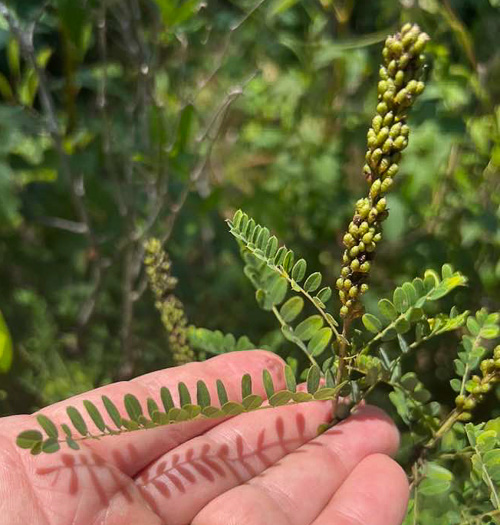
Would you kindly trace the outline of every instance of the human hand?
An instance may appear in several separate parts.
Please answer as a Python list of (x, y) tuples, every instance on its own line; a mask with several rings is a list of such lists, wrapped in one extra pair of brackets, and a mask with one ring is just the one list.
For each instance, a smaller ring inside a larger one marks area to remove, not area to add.
[[(331, 402), (313, 402), (242, 414), (230, 419), (214, 420), (206, 419), (82, 442), (80, 451), (64, 450), (56, 454), (33, 456), (15, 446), (15, 437), (19, 432), (33, 426), (32, 416), (11, 416), (0, 420), (0, 524), (5, 525), (322, 525), (400, 525), (407, 505), (408, 485), (404, 472), (389, 456), (397, 451), (399, 439), (395, 426), (383, 412), (374, 407), (364, 407), (340, 424), (317, 437), (317, 426), (328, 421), (331, 413)], [(248, 372), (252, 376), (255, 394), (265, 395), (261, 379), (261, 370), (267, 367), (277, 388), (284, 388), (283, 363), (277, 356), (263, 351), (251, 351), (222, 355), (207, 361), (159, 371), (132, 380), (106, 386), (45, 408), (41, 412), (59, 424), (67, 421), (66, 406), (80, 407), (84, 398), (101, 407), (101, 395), (106, 395), (120, 408), (124, 394), (131, 393), (141, 400), (158, 395), (161, 386), (168, 386), (174, 393), (179, 380), (194, 390), (198, 379), (215, 388), (215, 379), (222, 379), (232, 400), (238, 397), (242, 375)]]

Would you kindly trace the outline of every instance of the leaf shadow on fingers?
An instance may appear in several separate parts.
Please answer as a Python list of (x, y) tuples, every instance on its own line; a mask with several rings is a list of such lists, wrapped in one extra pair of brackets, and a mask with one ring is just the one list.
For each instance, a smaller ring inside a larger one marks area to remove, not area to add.
[[(191, 496), (197, 485), (205, 484), (198, 502), (202, 506), (221, 494), (259, 475), (281, 458), (300, 447), (305, 441), (306, 422), (304, 414), (298, 413), (292, 418), (275, 417), (274, 422), (255, 432), (252, 442), (236, 432), (229, 441), (219, 444), (209, 441), (203, 442), (203, 437), (177, 452), (174, 451), (139, 475), (136, 479), (140, 492), (153, 510), (164, 519), (173, 519), (171, 511), (162, 504), (175, 496), (176, 512), (182, 504), (182, 495)], [(198, 511), (190, 508), (191, 520)]]
[(58, 455), (40, 456), (39, 460), (44, 463), (35, 469), (37, 490), (43, 495), (47, 490), (51, 492), (56, 491), (64, 497), (64, 507), (69, 512), (83, 503), (86, 505), (89, 516), (109, 507), (112, 501), (118, 499), (128, 506), (141, 504), (143, 500), (132, 479), (120, 470), (120, 465), (127, 464), (127, 456), (134, 457), (138, 455), (137, 449), (132, 445), (128, 445), (120, 450), (115, 450), (111, 452), (115, 464), (111, 464), (93, 451), (84, 449), (78, 452), (66, 452)]

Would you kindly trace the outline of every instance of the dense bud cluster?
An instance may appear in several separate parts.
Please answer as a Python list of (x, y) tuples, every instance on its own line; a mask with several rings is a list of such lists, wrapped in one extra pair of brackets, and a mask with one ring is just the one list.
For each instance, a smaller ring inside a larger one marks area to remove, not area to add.
[(470, 382), (466, 385), (466, 389), (469, 394), (467, 397), (461, 394), (456, 397), (455, 402), (457, 409), (460, 413), (458, 419), (462, 421), (468, 421), (472, 418), (471, 411), (476, 407), (477, 403), (482, 401), (484, 395), (491, 391), (494, 385), (500, 382), (500, 344), (494, 350), (493, 357), (481, 361), (480, 366), (481, 376), (475, 375), (472, 377)]
[(195, 357), (193, 351), (187, 343), (187, 335), (188, 323), (182, 303), (172, 292), (176, 285), (177, 279), (171, 275), (171, 262), (167, 254), (163, 249), (158, 239), (149, 239), (145, 245), (145, 253), (144, 262), (151, 289), (156, 297), (155, 305), (161, 315), (162, 322), (168, 334), (168, 340), (174, 363), (180, 365), (193, 361)]
[(357, 202), (355, 214), (343, 239), (346, 249), (343, 256), (343, 265), (340, 276), (336, 283), (342, 304), (341, 315), (347, 316), (357, 300), (368, 288), (366, 282), (377, 243), (382, 239), (381, 223), (388, 215), (387, 203), (385, 195), (391, 188), (399, 167), (401, 152), (408, 144), (409, 128), (406, 122), (408, 111), (416, 99), (424, 90), (424, 84), (421, 79), (424, 62), (422, 53), (429, 38), (427, 34), (422, 32), (417, 25), (406, 24), (398, 34), (387, 38), (383, 52), (384, 65), (380, 68), (380, 81), (378, 85), (378, 98), (377, 113), (368, 132), (367, 143), (366, 163), (363, 170), (366, 178), (370, 185), (369, 195)]

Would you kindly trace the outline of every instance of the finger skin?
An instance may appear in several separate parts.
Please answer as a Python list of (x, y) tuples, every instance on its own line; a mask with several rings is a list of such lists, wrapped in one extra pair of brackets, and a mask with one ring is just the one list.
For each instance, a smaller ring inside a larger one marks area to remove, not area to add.
[(409, 494), (408, 480), (402, 468), (393, 460), (386, 455), (376, 454), (368, 457), (361, 461), (333, 497), (317, 519), (311, 525), (401, 525), (405, 515)]
[(311, 402), (242, 414), (215, 427), (166, 454), (143, 471), (136, 481), (144, 497), (161, 518), (169, 525), (183, 525), (190, 524), (195, 515), (214, 498), (260, 474), (267, 468), (316, 436), (318, 425), (330, 421), (332, 412), (331, 402)]
[(375, 453), (395, 454), (399, 443), (399, 436), (396, 428), (390, 419), (379, 409), (369, 406), (361, 409), (348, 419), (285, 457), (281, 461), (247, 483), (225, 493), (212, 501), (194, 518), (192, 525), (223, 525), (235, 523), (242, 525), (305, 525), (311, 523), (320, 513), (360, 461), (364, 458)]
[[(203, 362), (197, 362), (148, 374), (129, 381), (105, 386), (44, 408), (39, 412), (49, 417), (56, 423), (70, 423), (66, 412), (67, 406), (73, 406), (80, 410), (90, 431), (97, 434), (101, 433), (88, 416), (83, 405), (83, 400), (90, 400), (97, 406), (105, 421), (111, 428), (115, 428), (102, 403), (101, 396), (105, 395), (113, 401), (123, 417), (128, 417), (123, 406), (123, 396), (128, 393), (135, 395), (145, 407), (147, 397), (152, 397), (161, 408), (160, 390), (163, 385), (169, 388), (175, 403), (178, 403), (177, 384), (183, 381), (189, 389), (192, 399), (196, 400), (196, 382), (202, 379), (207, 385), (214, 405), (218, 405), (216, 386), (216, 380), (220, 379), (224, 382), (230, 400), (241, 400), (241, 378), (246, 373), (251, 374), (254, 393), (265, 396), (265, 390), (262, 383), (262, 371), (265, 367), (271, 374), (277, 389), (285, 388), (283, 372), (284, 362), (276, 355), (266, 351), (254, 350), (221, 355)], [(90, 440), (84, 442), (86, 447), (129, 476), (134, 476), (155, 459), (184, 442), (218, 424), (220, 420), (206, 419), (192, 422), (182, 423), (144, 431), (135, 432), (104, 438), (98, 441)], [(32, 416), (15, 416), (18, 420), (13, 420), (3, 433), (13, 437), (21, 431), (30, 428), (37, 428), (38, 425)]]
[[(131, 477), (162, 454), (189, 439), (218, 424), (221, 420), (206, 420), (176, 425), (105, 438), (101, 440), (81, 442), (81, 451), (75, 452), (68, 449), (52, 455), (31, 456), (29, 451), (18, 449), (15, 444), (15, 437), (21, 431), (38, 426), (33, 416), (14, 416), (3, 419), (0, 428), (0, 501), (8, 501), (9, 519), (5, 524), (30, 523), (45, 525), (86, 525), (93, 523), (112, 525), (130, 524), (127, 514), (143, 525), (157, 525), (161, 522), (148, 506)], [(204, 379), (211, 390), (212, 399), (217, 399), (215, 393), (215, 379), (220, 378), (225, 382), (230, 399), (239, 399), (241, 376), (245, 373), (251, 373), (255, 392), (264, 395), (261, 375), (264, 368), (269, 370), (277, 388), (284, 388), (283, 363), (276, 355), (261, 351), (250, 351), (225, 355), (200, 363), (195, 363), (150, 374), (129, 382), (107, 386), (46, 408), (40, 411), (58, 423), (67, 422), (66, 407), (70, 405), (78, 407), (84, 415), (83, 400), (90, 399), (107, 416), (101, 402), (101, 395), (107, 395), (121, 410), (124, 393), (133, 393), (143, 403), (148, 395), (158, 400), (160, 385), (170, 387), (174, 396), (178, 381), (184, 381), (195, 399), (197, 379)], [(26, 487), (24, 491), (13, 491), (11, 487)], [(85, 417), (89, 427), (96, 431), (89, 418)], [(112, 426), (112, 422), (107, 417), (105, 422)]]

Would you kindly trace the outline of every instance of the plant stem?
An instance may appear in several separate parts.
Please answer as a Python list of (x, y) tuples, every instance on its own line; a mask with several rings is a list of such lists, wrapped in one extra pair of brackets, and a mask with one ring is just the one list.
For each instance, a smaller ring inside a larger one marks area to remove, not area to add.
[(339, 351), (339, 359), (337, 371), (337, 376), (336, 381), (339, 385), (343, 378), (345, 370), (345, 361), (347, 350), (348, 333), (352, 320), (353, 319), (349, 316), (345, 318), (343, 325), (342, 336), (340, 340)]

